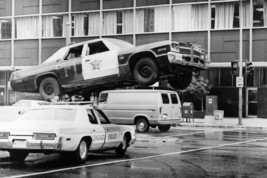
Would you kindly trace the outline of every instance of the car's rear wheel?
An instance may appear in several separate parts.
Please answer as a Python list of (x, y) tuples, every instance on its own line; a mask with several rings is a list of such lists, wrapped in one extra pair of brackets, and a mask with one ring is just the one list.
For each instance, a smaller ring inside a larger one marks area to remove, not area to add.
[(143, 133), (148, 131), (149, 129), (149, 125), (148, 121), (144, 118), (139, 118), (136, 123), (136, 128), (138, 132)]
[(23, 162), (25, 160), (29, 153), (27, 151), (15, 150), (11, 150), (13, 151), (9, 151), (10, 157), (10, 158), (12, 161), (16, 161)]
[(88, 156), (89, 144), (86, 140), (87, 139), (82, 139), (80, 142), (80, 143), (78, 147), (73, 153), (73, 158), (76, 163), (80, 164), (85, 163), (86, 160)]
[(50, 100), (51, 99), (55, 96), (58, 96), (62, 94), (62, 91), (60, 86), (58, 82), (55, 78), (51, 77), (46, 77), (48, 78), (44, 78), (40, 83), (39, 88), (39, 92), (42, 97), (46, 100)]
[(123, 139), (121, 143), (115, 150), (118, 156), (120, 156), (124, 155), (127, 149), (128, 145), (128, 144), (127, 138), (124, 134)]
[(148, 86), (154, 84), (159, 78), (159, 68), (155, 60), (150, 57), (144, 57), (137, 62), (134, 67), (133, 73), (135, 80), (139, 85), (144, 86)]
[(180, 74), (176, 75), (172, 77), (168, 77), (168, 82), (170, 85), (172, 87), (176, 89), (184, 89), (191, 83), (192, 79), (192, 72), (186, 72), (188, 73)]
[(168, 125), (159, 125), (158, 127), (161, 132), (167, 132), (170, 128), (172, 126)]

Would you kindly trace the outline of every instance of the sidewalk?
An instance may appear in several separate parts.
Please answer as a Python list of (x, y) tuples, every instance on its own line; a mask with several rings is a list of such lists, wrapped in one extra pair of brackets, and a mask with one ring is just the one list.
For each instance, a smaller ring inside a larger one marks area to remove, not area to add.
[(267, 119), (261, 118), (251, 117), (253, 118), (242, 118), (242, 125), (239, 125), (239, 118), (231, 118), (225, 117), (227, 118), (224, 118), (220, 121), (203, 119), (195, 118), (193, 123), (193, 119), (190, 119), (190, 123), (185, 121), (185, 118), (181, 125), (183, 126), (202, 127), (221, 127), (226, 128), (245, 127), (254, 127), (267, 128)]

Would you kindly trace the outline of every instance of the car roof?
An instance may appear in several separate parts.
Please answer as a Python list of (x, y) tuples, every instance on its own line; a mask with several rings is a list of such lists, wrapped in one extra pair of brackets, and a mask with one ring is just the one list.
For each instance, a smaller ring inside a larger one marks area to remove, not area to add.
[(107, 90), (100, 93), (164, 93), (162, 92), (167, 93), (165, 92), (170, 93), (178, 93), (175, 91), (170, 90), (166, 90), (150, 89), (122, 89), (118, 90)]
[(80, 109), (82, 108), (87, 109), (91, 109), (95, 108), (91, 105), (74, 105), (60, 104), (56, 105), (53, 104), (49, 105), (44, 105), (32, 108), (35, 109)]

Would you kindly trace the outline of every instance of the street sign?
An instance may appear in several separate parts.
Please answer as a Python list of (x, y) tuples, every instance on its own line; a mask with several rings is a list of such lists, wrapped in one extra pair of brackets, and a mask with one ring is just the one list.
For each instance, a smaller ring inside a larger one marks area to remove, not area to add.
[(236, 77), (236, 87), (243, 87), (244, 85), (244, 78), (242, 77)]

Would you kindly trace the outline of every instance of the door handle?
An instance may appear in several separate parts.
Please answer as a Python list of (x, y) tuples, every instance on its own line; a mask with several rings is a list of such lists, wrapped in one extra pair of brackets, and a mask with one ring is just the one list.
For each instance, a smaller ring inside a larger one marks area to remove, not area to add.
[(62, 67), (60, 66), (55, 67), (58, 69), (59, 69)]
[(96, 130), (93, 130), (94, 133)]

